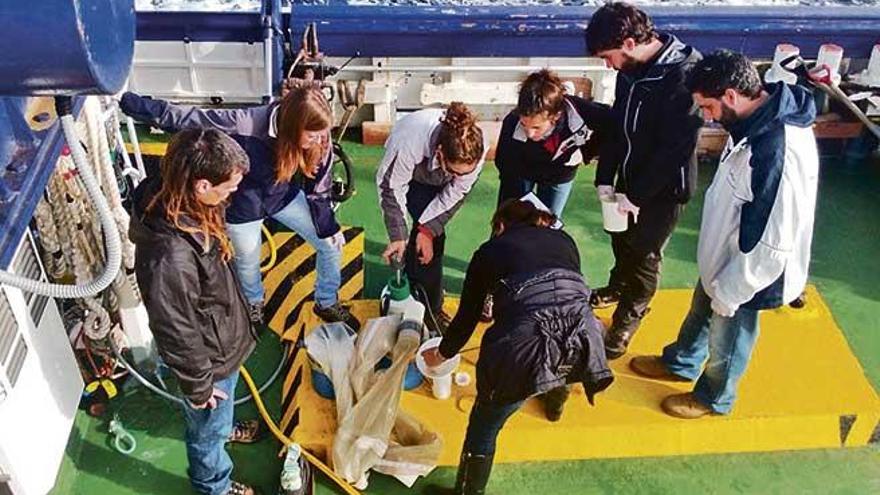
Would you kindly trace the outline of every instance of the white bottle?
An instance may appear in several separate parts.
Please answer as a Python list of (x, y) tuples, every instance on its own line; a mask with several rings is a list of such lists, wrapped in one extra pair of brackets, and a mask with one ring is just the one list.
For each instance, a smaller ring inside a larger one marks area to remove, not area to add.
[(303, 483), (301, 471), (299, 462), (301, 453), (299, 445), (294, 443), (289, 446), (287, 452), (282, 468), (280, 483), (281, 493), (296, 492), (302, 489)]
[(421, 338), (423, 334), (425, 306), (411, 295), (409, 288), (409, 284), (405, 276), (401, 277), (392, 277), (382, 291), (380, 295), (380, 312), (383, 316), (399, 314), (403, 316), (399, 328), (400, 331), (407, 330), (413, 330), (417, 332)]

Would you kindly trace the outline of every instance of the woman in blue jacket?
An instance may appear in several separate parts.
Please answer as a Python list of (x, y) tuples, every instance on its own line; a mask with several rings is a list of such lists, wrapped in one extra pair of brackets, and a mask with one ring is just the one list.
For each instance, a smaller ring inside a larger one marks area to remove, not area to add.
[[(129, 92), (124, 94), (120, 103), (122, 112), (170, 133), (185, 129), (218, 129), (231, 135), (245, 150), (251, 162), (251, 169), (233, 195), (226, 214), (227, 230), (235, 252), (235, 266), (244, 293), (248, 301), (250, 318), (255, 322), (262, 322), (264, 291), (260, 270), (261, 226), (264, 219), (271, 217), (293, 230), (316, 250), (315, 313), (326, 321), (344, 321), (356, 329), (359, 325), (347, 308), (339, 303), (341, 248), (345, 241), (330, 205), (332, 150), (329, 133), (332, 123), (331, 111), (322, 93), (311, 85), (294, 88), (278, 102), (255, 107), (235, 109), (200, 109), (147, 98)], [(293, 180), (295, 176), (302, 177), (301, 181)]]

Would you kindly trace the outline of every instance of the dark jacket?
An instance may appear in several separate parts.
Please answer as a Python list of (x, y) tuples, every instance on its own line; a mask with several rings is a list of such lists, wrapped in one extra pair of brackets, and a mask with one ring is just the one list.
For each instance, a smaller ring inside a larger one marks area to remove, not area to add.
[(607, 105), (588, 101), (575, 96), (565, 96), (565, 111), (550, 135), (540, 141), (529, 140), (519, 121), (519, 115), (515, 112), (509, 113), (504, 119), (499, 137), (495, 160), (495, 164), (502, 176), (532, 181), (544, 184), (560, 184), (569, 182), (575, 177), (578, 166), (587, 162), (598, 154), (600, 145), (607, 137), (613, 126), (610, 109)]
[(254, 348), (256, 336), (248, 319), (245, 299), (240, 292), (238, 282), (231, 264), (223, 261), (215, 242), (207, 253), (203, 248), (203, 235), (182, 232), (165, 219), (160, 206), (145, 214), (144, 209), (161, 185), (155, 177), (141, 183), (135, 192), (135, 210), (131, 220), (129, 235), (136, 248), (135, 270), (159, 353), (163, 361), (177, 376), (182, 392), (191, 403), (205, 403), (211, 396), (214, 383), (229, 376), (243, 363)]
[(172, 104), (162, 100), (147, 98), (127, 91), (121, 98), (120, 107), (123, 112), (133, 118), (172, 133), (185, 129), (217, 129), (227, 133), (241, 145), (248, 155), (250, 162), (250, 171), (245, 176), (232, 196), (226, 212), (226, 222), (233, 224), (245, 223), (266, 218), (278, 212), (293, 200), (302, 189), (307, 195), (313, 214), (313, 221), (320, 237), (328, 237), (339, 231), (329, 200), (332, 183), (330, 169), (333, 162), (332, 149), (314, 178), (278, 183), (275, 179), (275, 126), (274, 122), (277, 103), (247, 108), (233, 109), (206, 109)]
[(608, 387), (614, 378), (607, 366), (601, 328), (588, 303), (589, 291), (580, 273), (579, 255), (574, 241), (564, 231), (530, 226), (512, 226), (501, 235), (484, 243), (474, 255), (468, 268), (459, 309), (440, 345), (440, 354), (449, 357), (460, 351), (475, 330), (486, 294), (493, 293), (495, 321), (483, 336), (477, 368), (477, 390), (479, 399), (497, 403), (512, 403), (569, 383), (582, 382), (592, 404), (594, 394)]
[(616, 135), (601, 151), (595, 185), (615, 185), (617, 191), (625, 193), (632, 203), (639, 206), (658, 201), (687, 203), (696, 188), (697, 167), (696, 146), (702, 119), (700, 113), (684, 83), (686, 71), (702, 58), (697, 50), (684, 44), (672, 35), (661, 34), (660, 39), (664, 43), (654, 60), (649, 62), (635, 74), (617, 73), (615, 100), (612, 110), (616, 124)]

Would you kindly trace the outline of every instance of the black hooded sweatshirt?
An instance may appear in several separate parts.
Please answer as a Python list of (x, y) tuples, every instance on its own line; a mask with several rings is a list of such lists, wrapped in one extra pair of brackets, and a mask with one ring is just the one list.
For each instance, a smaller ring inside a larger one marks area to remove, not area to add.
[(653, 202), (668, 202), (687, 203), (696, 188), (697, 167), (696, 162), (696, 147), (699, 131), (703, 123), (700, 113), (684, 83), (687, 71), (702, 58), (698, 50), (684, 44), (672, 35), (661, 34), (662, 47), (654, 58), (634, 73), (618, 72), (613, 107), (616, 134), (614, 139), (607, 140), (600, 155), (595, 185), (615, 185), (617, 192), (625, 193), (630, 201), (637, 206)]

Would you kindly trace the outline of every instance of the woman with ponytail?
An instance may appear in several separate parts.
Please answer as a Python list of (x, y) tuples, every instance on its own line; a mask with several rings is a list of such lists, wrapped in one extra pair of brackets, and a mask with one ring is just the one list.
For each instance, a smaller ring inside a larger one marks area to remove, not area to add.
[(332, 181), (330, 170), (333, 160), (330, 132), (332, 121), (331, 110), (321, 91), (312, 85), (295, 86), (279, 101), (267, 105), (237, 109), (200, 109), (142, 97), (130, 92), (123, 95), (120, 104), (122, 111), (136, 119), (170, 132), (186, 129), (218, 129), (231, 135), (242, 147), (250, 159), (251, 171), (243, 180), (226, 211), (227, 231), (234, 249), (235, 265), (243, 291), (248, 301), (251, 321), (262, 324), (264, 292), (260, 270), (261, 228), (264, 219), (271, 217), (295, 232), (316, 250), (315, 313), (326, 321), (344, 321), (356, 329), (360, 326), (347, 308), (339, 303), (341, 248), (345, 241), (330, 205)]
[[(481, 171), (488, 145), (474, 115), (463, 103), (453, 102), (448, 109), (424, 109), (408, 115), (397, 122), (385, 144), (385, 154), (376, 175), (380, 204), (389, 238), (383, 257), (389, 264), (393, 258), (405, 262), (405, 270), (413, 288), (423, 287), (427, 301), (423, 301), (436, 317), (427, 319), (427, 324), (442, 333), (450, 318), (443, 311), (442, 263), (445, 241), (445, 225), (456, 213), (477, 180)], [(410, 227), (407, 222), (407, 212), (413, 221)]]
[(190, 481), (195, 491), (202, 494), (253, 495), (253, 489), (231, 479), (233, 464), (225, 448), (226, 440), (244, 441), (243, 430), (233, 424), (233, 397), (239, 368), (255, 347), (256, 335), (248, 319), (247, 303), (240, 291), (231, 264), (233, 250), (225, 230), (224, 211), (227, 198), (237, 190), (249, 168), (248, 157), (237, 143), (221, 132), (214, 130), (186, 130), (173, 137), (161, 165), (161, 177), (151, 175), (134, 192), (134, 207), (129, 234), (136, 247), (135, 271), (159, 354), (175, 375), (184, 397), (185, 437)]
[(499, 137), (495, 160), (500, 176), (499, 205), (506, 200), (519, 198), (530, 192), (535, 192), (538, 198), (560, 219), (571, 190), (578, 167), (598, 154), (600, 144), (605, 140), (611, 128), (609, 107), (568, 94), (562, 80), (554, 73), (545, 69), (528, 75), (520, 87), (517, 107), (505, 117)]

